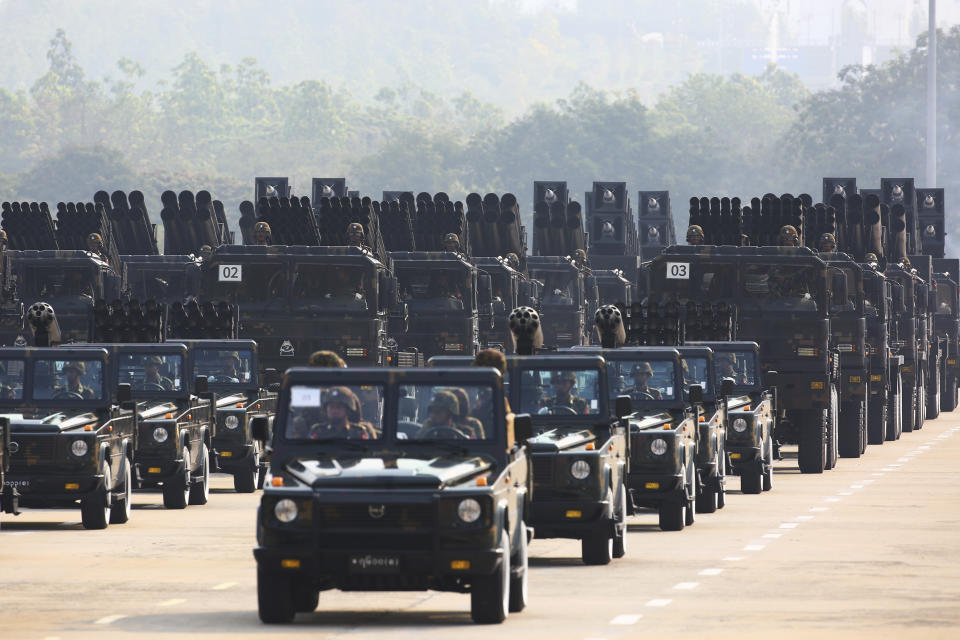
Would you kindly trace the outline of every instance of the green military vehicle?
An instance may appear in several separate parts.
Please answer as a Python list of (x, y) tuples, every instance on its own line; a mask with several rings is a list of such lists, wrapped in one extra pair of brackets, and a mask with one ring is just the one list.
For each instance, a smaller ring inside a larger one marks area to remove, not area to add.
[[(273, 436), (273, 459), (258, 513), (256, 549), (259, 615), (265, 623), (291, 622), (297, 612), (310, 612), (317, 606), (319, 591), (334, 589), (362, 591), (435, 590), (471, 593), (471, 617), (478, 623), (499, 623), (512, 611), (521, 611), (527, 602), (527, 520), (530, 496), (528, 460), (522, 443), (530, 436), (530, 418), (507, 413), (502, 380), (497, 370), (481, 368), (353, 369), (293, 368), (284, 375)], [(487, 401), (474, 416), (489, 428), (472, 439), (454, 426), (448, 404), (451, 385), (465, 390), (472, 402)], [(406, 399), (418, 406), (425, 397), (429, 415), (413, 415), (416, 431), (401, 430), (401, 406)], [(369, 388), (382, 399), (382, 413), (360, 415), (358, 394)], [(254, 431), (266, 438), (266, 419), (255, 419)]]
[(33, 508), (80, 508), (83, 526), (88, 529), (104, 529), (111, 523), (125, 523), (130, 517), (133, 482), (133, 461), (137, 438), (137, 414), (129, 385), (116, 380), (107, 350), (96, 348), (0, 348), (0, 357), (5, 379), (0, 392), (0, 412), (9, 424), (9, 472), (4, 479), (4, 486), (16, 489), (21, 506)]
[(268, 451), (269, 438), (258, 439), (253, 434), (252, 421), (260, 416), (272, 423), (277, 397), (270, 371), (263, 375), (259, 372), (258, 344), (251, 340), (194, 340), (184, 342), (189, 350), (189, 380), (203, 381), (209, 390), (215, 394), (215, 415), (213, 420), (212, 439), (213, 470), (233, 475), (235, 490), (241, 493), (250, 493), (262, 487), (268, 463)]
[(958, 306), (958, 284), (960, 284), (960, 260), (945, 258), (934, 258), (936, 302), (933, 318), (935, 332), (939, 338), (945, 340), (944, 365), (944, 385), (941, 391), (940, 406), (943, 411), (954, 411), (958, 404), (958, 382), (960, 382), (960, 306)]

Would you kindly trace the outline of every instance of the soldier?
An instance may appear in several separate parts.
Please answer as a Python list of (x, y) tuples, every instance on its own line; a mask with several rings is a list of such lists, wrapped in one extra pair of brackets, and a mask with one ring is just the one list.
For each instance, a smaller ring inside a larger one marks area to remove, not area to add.
[(242, 361), (237, 351), (226, 352), (221, 357), (221, 374), (216, 377), (227, 378), (227, 382), (240, 383), (240, 371), (242, 367)]
[(821, 252), (827, 252), (831, 253), (836, 251), (836, 241), (834, 235), (830, 233), (823, 233), (820, 237), (818, 244), (818, 250)]
[(873, 253), (869, 253), (865, 254), (865, 262), (872, 265), (878, 263), (878, 259), (876, 255)]
[(417, 433), (417, 438), (431, 437), (435, 434), (445, 433), (449, 437), (468, 439), (468, 435), (459, 429), (455, 421), (456, 417), (460, 412), (458, 399), (452, 391), (440, 389), (435, 392), (428, 406), (429, 417), (423, 421), (421, 429)]
[(649, 387), (648, 384), (654, 373), (651, 365), (647, 362), (641, 362), (633, 365), (631, 369), (631, 376), (634, 382), (634, 386), (625, 389), (624, 393), (631, 396), (635, 400), (662, 400), (662, 394), (658, 389)]
[(578, 414), (583, 415), (587, 413), (588, 407), (586, 400), (577, 396), (575, 388), (577, 383), (577, 378), (575, 373), (571, 371), (556, 371), (551, 375), (551, 380), (554, 390), (554, 397), (547, 399), (545, 405), (547, 409), (555, 407), (567, 407), (572, 409)]
[(8, 238), (6, 232), (0, 229), (0, 252), (6, 251), (8, 244)]
[(483, 424), (478, 420), (470, 416), (470, 406), (469, 397), (465, 389), (461, 388), (451, 388), (450, 390), (457, 398), (459, 404), (458, 413), (454, 418), (455, 426), (473, 439), (484, 439)]
[(209, 261), (213, 256), (213, 248), (209, 245), (205, 244), (200, 247), (199, 254), (201, 259), (205, 261)]
[(84, 399), (91, 399), (95, 397), (94, 390), (82, 384), (79, 377), (86, 374), (85, 365), (82, 361), (75, 361), (64, 364), (62, 370), (66, 378), (66, 385), (54, 387), (54, 395), (63, 394), (78, 394)]
[(705, 241), (705, 238), (702, 227), (698, 225), (690, 225), (687, 230), (686, 235), (686, 240), (689, 245), (703, 245)]
[(306, 437), (310, 439), (342, 438), (353, 439), (371, 439), (371, 432), (368, 425), (362, 422), (362, 417), (359, 400), (353, 392), (347, 387), (333, 387), (328, 391), (323, 405), (319, 422), (311, 425)]
[(519, 270), (520, 266), (519, 259), (516, 254), (511, 252), (505, 256), (505, 261), (507, 265), (511, 268), (515, 270)]
[(799, 246), (799, 235), (795, 227), (791, 225), (785, 225), (780, 228), (778, 239), (778, 246)]
[(272, 232), (268, 223), (260, 221), (262, 222), (257, 222), (254, 228), (254, 244), (261, 246), (268, 246), (272, 244)]
[(340, 356), (332, 351), (326, 350), (322, 350), (312, 353), (308, 362), (308, 366), (317, 367), (346, 368), (347, 364)]
[(458, 235), (454, 233), (447, 233), (443, 239), (444, 251), (459, 253), (460, 249), (460, 241)]
[(587, 255), (585, 251), (581, 249), (577, 249), (574, 253), (573, 259), (577, 267), (583, 270), (588, 271), (590, 270), (589, 263)]
[(732, 378), (736, 384), (746, 384), (745, 376), (738, 372), (735, 366), (735, 357), (728, 354), (720, 354), (717, 359), (717, 375), (720, 380), (724, 378)]
[(0, 378), (4, 379), (0, 383), (0, 399), (7, 400), (16, 399), (17, 395), (13, 387), (7, 384), (6, 375), (6, 368), (3, 362), (0, 362)]
[(90, 233), (87, 237), (87, 250), (90, 252), (95, 254), (106, 262), (108, 261), (104, 247), (104, 244), (101, 236), (97, 233)]
[(169, 391), (173, 390), (173, 382), (170, 378), (160, 375), (159, 371), (163, 363), (162, 357), (158, 355), (152, 355), (146, 357), (144, 364), (144, 377), (143, 388), (149, 385), (162, 387), (162, 391)]
[(363, 227), (360, 223), (354, 222), (348, 225), (346, 234), (348, 245), (361, 247), (365, 247), (365, 235)]

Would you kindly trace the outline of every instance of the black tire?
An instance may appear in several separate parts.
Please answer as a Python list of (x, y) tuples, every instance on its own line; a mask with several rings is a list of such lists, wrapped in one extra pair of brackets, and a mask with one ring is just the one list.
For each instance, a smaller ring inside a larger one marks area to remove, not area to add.
[[(132, 494), (133, 482), (131, 468), (129, 460), (124, 459), (123, 463), (124, 467), (123, 476), (122, 492), (118, 500), (113, 500), (110, 510), (110, 516), (109, 520), (110, 524), (121, 524), (125, 523), (129, 520), (132, 509)], [(114, 494), (118, 493), (115, 489)]]
[(101, 530), (107, 528), (110, 516), (110, 498), (112, 487), (111, 469), (109, 463), (104, 461), (101, 468), (101, 472), (104, 477), (104, 484), (99, 490), (81, 499), (81, 515), (83, 528), (90, 530)]
[(685, 526), (691, 526), (695, 523), (696, 519), (696, 507), (697, 499), (695, 495), (688, 503), (685, 510)]
[(763, 471), (762, 484), (763, 491), (770, 491), (773, 487), (773, 466), (774, 462), (773, 451), (773, 443), (772, 438), (767, 441), (765, 457), (765, 462), (766, 466), (764, 471)]
[(705, 484), (703, 491), (697, 496), (695, 508), (697, 513), (715, 513), (718, 507), (718, 493), (715, 487), (709, 486), (716, 482), (719, 484), (719, 479), (713, 476)]
[(500, 544), (502, 561), (499, 569), (489, 576), (480, 576), (474, 579), (471, 589), (471, 617), (476, 624), (499, 624), (505, 620), (509, 612), (510, 586), (511, 579), (510, 564), (510, 546), (508, 533), (505, 529), (501, 534)]
[(191, 482), (188, 501), (190, 505), (204, 505), (208, 502), (210, 491), (210, 457), (208, 447), (204, 443), (201, 447), (199, 475), (200, 473), (200, 482), (195, 482), (191, 477)]
[(605, 526), (599, 530), (591, 533), (581, 539), (581, 544), (582, 560), (585, 565), (604, 565), (609, 564), (613, 555), (613, 540)]
[(181, 472), (163, 483), (162, 490), (164, 507), (168, 509), (185, 509), (188, 503), (190, 490), (189, 452), (185, 446), (182, 453), (184, 461), (184, 467)]
[(915, 408), (916, 414), (914, 426), (914, 430), (921, 430), (925, 421), (926, 412), (925, 408), (926, 404), (926, 383), (925, 379), (921, 386), (917, 390)]
[(885, 429), (887, 421), (887, 403), (882, 395), (879, 395), (870, 397), (867, 420), (867, 442), (871, 445), (882, 445), (885, 438)]
[(296, 614), (293, 585), (290, 579), (279, 575), (267, 573), (258, 568), (257, 577), (258, 607), (258, 614), (261, 621), (268, 624), (280, 624), (292, 622)]
[(620, 558), (625, 556), (627, 551), (627, 529), (626, 516), (628, 508), (625, 483), (621, 482), (621, 486), (619, 494), (619, 501), (615, 509), (616, 532), (613, 539), (613, 549), (612, 554), (614, 558)]
[[(863, 413), (860, 424), (859, 431), (860, 454), (862, 455), (866, 453), (868, 442), (867, 432), (869, 416), (869, 405), (868, 400), (864, 400), (861, 405)], [(867, 390), (867, 398), (869, 398), (869, 387)]]
[(864, 402), (843, 402), (839, 416), (838, 443), (838, 449), (840, 457), (849, 458), (859, 458), (861, 454), (861, 429), (864, 418)]
[(826, 431), (827, 443), (827, 457), (825, 469), (830, 470), (836, 468), (839, 457), (838, 447), (839, 405), (838, 394), (836, 388), (831, 385), (831, 392), (828, 412), (827, 433)]
[(511, 561), (508, 611), (512, 613), (520, 612), (526, 607), (528, 600), (529, 565), (528, 550), (528, 535), (525, 523), (521, 521), (519, 529), (519, 547)]
[(300, 584), (293, 587), (294, 607), (296, 613), (309, 613), (315, 611), (319, 603), (319, 590), (308, 585)]
[(945, 389), (941, 392), (940, 401), (941, 411), (946, 412), (953, 412), (957, 407), (958, 382), (952, 375), (948, 375)]
[(659, 526), (662, 531), (680, 531), (684, 528), (686, 519), (685, 514), (686, 508), (686, 499), (679, 499), (681, 500), (665, 502), (659, 506)]
[(903, 415), (902, 404), (903, 398), (902, 393), (902, 387), (898, 386), (901, 390), (899, 393), (889, 393), (888, 398), (887, 421), (884, 426), (884, 437), (886, 441), (893, 441), (897, 440), (902, 432), (902, 423)]
[(762, 472), (751, 472), (743, 472), (740, 477), (741, 481), (741, 492), (745, 494), (760, 494), (763, 489), (763, 476)]
[(815, 410), (801, 414), (795, 411), (794, 419), (800, 418), (799, 429), (798, 463), (801, 473), (823, 473), (826, 467), (827, 459), (827, 412), (823, 410)]
[(248, 468), (235, 472), (233, 476), (234, 489), (239, 493), (253, 493), (260, 486), (259, 483), (261, 477), (260, 462), (260, 454), (259, 443), (255, 442), (253, 451), (250, 457), (250, 464)]
[(901, 433), (907, 433), (914, 431), (917, 412), (915, 407), (916, 391), (915, 387), (904, 387), (901, 396), (901, 412), (902, 416), (901, 423)]

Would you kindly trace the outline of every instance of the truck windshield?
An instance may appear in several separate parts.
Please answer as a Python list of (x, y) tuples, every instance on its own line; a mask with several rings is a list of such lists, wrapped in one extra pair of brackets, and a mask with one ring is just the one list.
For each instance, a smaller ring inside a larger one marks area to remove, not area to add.
[(716, 371), (715, 384), (719, 388), (723, 378), (732, 378), (735, 384), (751, 386), (756, 384), (756, 354), (752, 351), (735, 351), (725, 352), (715, 352), (715, 367)]
[(57, 266), (41, 267), (33, 264), (23, 270), (23, 295), (28, 298), (82, 295), (93, 297), (98, 295), (98, 289), (93, 269), (76, 261), (75, 266), (68, 263)]
[(5, 400), (21, 400), (23, 396), (24, 370), (25, 371), (24, 361), (17, 359), (4, 359), (0, 361), (0, 401)]
[(145, 351), (133, 353), (124, 353), (119, 355), (119, 383), (130, 383), (132, 391), (151, 392), (177, 392), (182, 390), (183, 372), (182, 356), (175, 354), (161, 354)]
[(634, 361), (618, 360), (607, 362), (611, 401), (612, 403), (618, 395), (629, 395), (634, 401), (667, 400), (676, 400), (675, 377), (675, 363), (671, 360), (638, 360)]
[(956, 301), (957, 293), (956, 289), (953, 285), (946, 282), (938, 282), (936, 287), (937, 299), (937, 308), (935, 312), (938, 314), (947, 314), (952, 316), (957, 315), (955, 311), (957, 307)]
[(289, 405), (284, 432), (287, 440), (375, 440), (381, 438), (381, 411), (366, 413), (360, 396), (373, 394), (378, 399), (383, 398), (383, 389), (379, 386), (358, 386), (295, 385), (290, 388)]
[(42, 359), (34, 362), (34, 384), (33, 395), (34, 399), (81, 400), (97, 400), (103, 398), (103, 363), (98, 360), (64, 360)]
[(398, 423), (398, 438), (416, 441), (455, 440), (492, 440), (497, 434), (493, 404), (493, 389), (486, 385), (470, 385), (460, 386), (420, 384), (416, 385), (402, 385), (399, 389), (399, 398), (401, 419)]
[(220, 384), (248, 384), (252, 382), (252, 354), (250, 350), (223, 348), (225, 349), (209, 348), (194, 350), (194, 376), (206, 376), (209, 383)]
[(561, 416), (574, 415), (597, 415), (606, 408), (600, 398), (599, 373), (595, 370), (528, 370), (517, 373), (520, 387), (520, 411), (524, 413)]
[(470, 277), (466, 270), (437, 268), (438, 269), (428, 269), (398, 266), (397, 272), (399, 288), (402, 297), (412, 309), (422, 309), (434, 311), (457, 311), (471, 308), (472, 294)]
[(182, 300), (194, 292), (190, 286), (187, 275), (184, 271), (162, 270), (132, 270), (128, 265), (128, 282), (133, 296), (140, 300), (177, 301)]
[(746, 303), (756, 303), (749, 306), (787, 309), (799, 311), (817, 311), (822, 295), (820, 284), (823, 278), (820, 270), (814, 267), (802, 267), (773, 264), (747, 264), (741, 266), (741, 293)]
[(293, 294), (294, 300), (301, 303), (318, 303), (324, 308), (333, 307), (344, 309), (363, 310), (376, 307), (376, 293), (377, 280), (372, 270), (365, 270), (359, 265), (301, 264), (296, 266), (294, 275)]
[(531, 274), (533, 278), (543, 282), (543, 303), (559, 305), (578, 305), (580, 301), (578, 282), (578, 271), (532, 270)]
[(287, 297), (287, 272), (284, 263), (243, 263), (229, 264), (225, 263), (219, 264), (211, 264), (205, 275), (205, 292), (212, 298), (226, 300), (236, 303), (259, 303), (273, 301)]

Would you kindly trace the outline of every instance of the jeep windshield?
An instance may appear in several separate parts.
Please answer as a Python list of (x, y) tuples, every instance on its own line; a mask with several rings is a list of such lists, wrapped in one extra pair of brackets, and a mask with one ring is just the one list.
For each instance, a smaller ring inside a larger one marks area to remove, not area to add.
[(144, 393), (183, 392), (183, 358), (180, 354), (158, 353), (145, 350), (140, 352), (118, 354), (118, 361), (119, 383), (129, 383), (135, 395)]
[(708, 361), (707, 357), (687, 357), (681, 356), (681, 360), (683, 365), (683, 371), (685, 388), (683, 391), (686, 399), (690, 385), (697, 384), (701, 385), (704, 396), (713, 396), (713, 383)]
[(382, 434), (382, 406), (383, 390), (382, 386), (360, 385), (347, 386), (317, 385), (295, 385), (290, 388), (289, 409), (283, 429), (285, 439), (295, 441), (354, 440), (379, 440)]
[(756, 369), (757, 365), (755, 352), (751, 350), (737, 351), (715, 351), (714, 359), (715, 363), (715, 384), (718, 389), (724, 378), (732, 378), (736, 386), (753, 386), (757, 384)]
[(203, 348), (194, 350), (194, 376), (205, 376), (210, 384), (225, 385), (240, 385), (248, 388), (253, 380), (252, 366), (253, 358), (252, 350), (225, 348)]
[(426, 384), (411, 384), (399, 386), (397, 437), (411, 441), (492, 440), (497, 437), (492, 400), (494, 396), (492, 388), (486, 385), (473, 385), (457, 386)]
[(86, 401), (103, 399), (103, 361), (97, 360), (71, 359), (73, 360), (39, 359), (34, 362), (33, 399), (38, 400), (54, 399), (64, 401)]
[(615, 398), (620, 395), (629, 395), (635, 402), (657, 400), (677, 400), (677, 390), (675, 386), (675, 365), (673, 360), (646, 359), (638, 357), (638, 360), (608, 360), (607, 364), (611, 403), (615, 402)]
[(606, 411), (606, 404), (600, 396), (599, 375), (598, 370), (522, 370), (515, 373), (515, 384), (519, 384), (520, 412), (533, 415), (566, 416), (589, 415), (600, 415)]
[(24, 361), (20, 359), (2, 359), (0, 362), (0, 402), (7, 400), (22, 400), (24, 389), (25, 365)]

